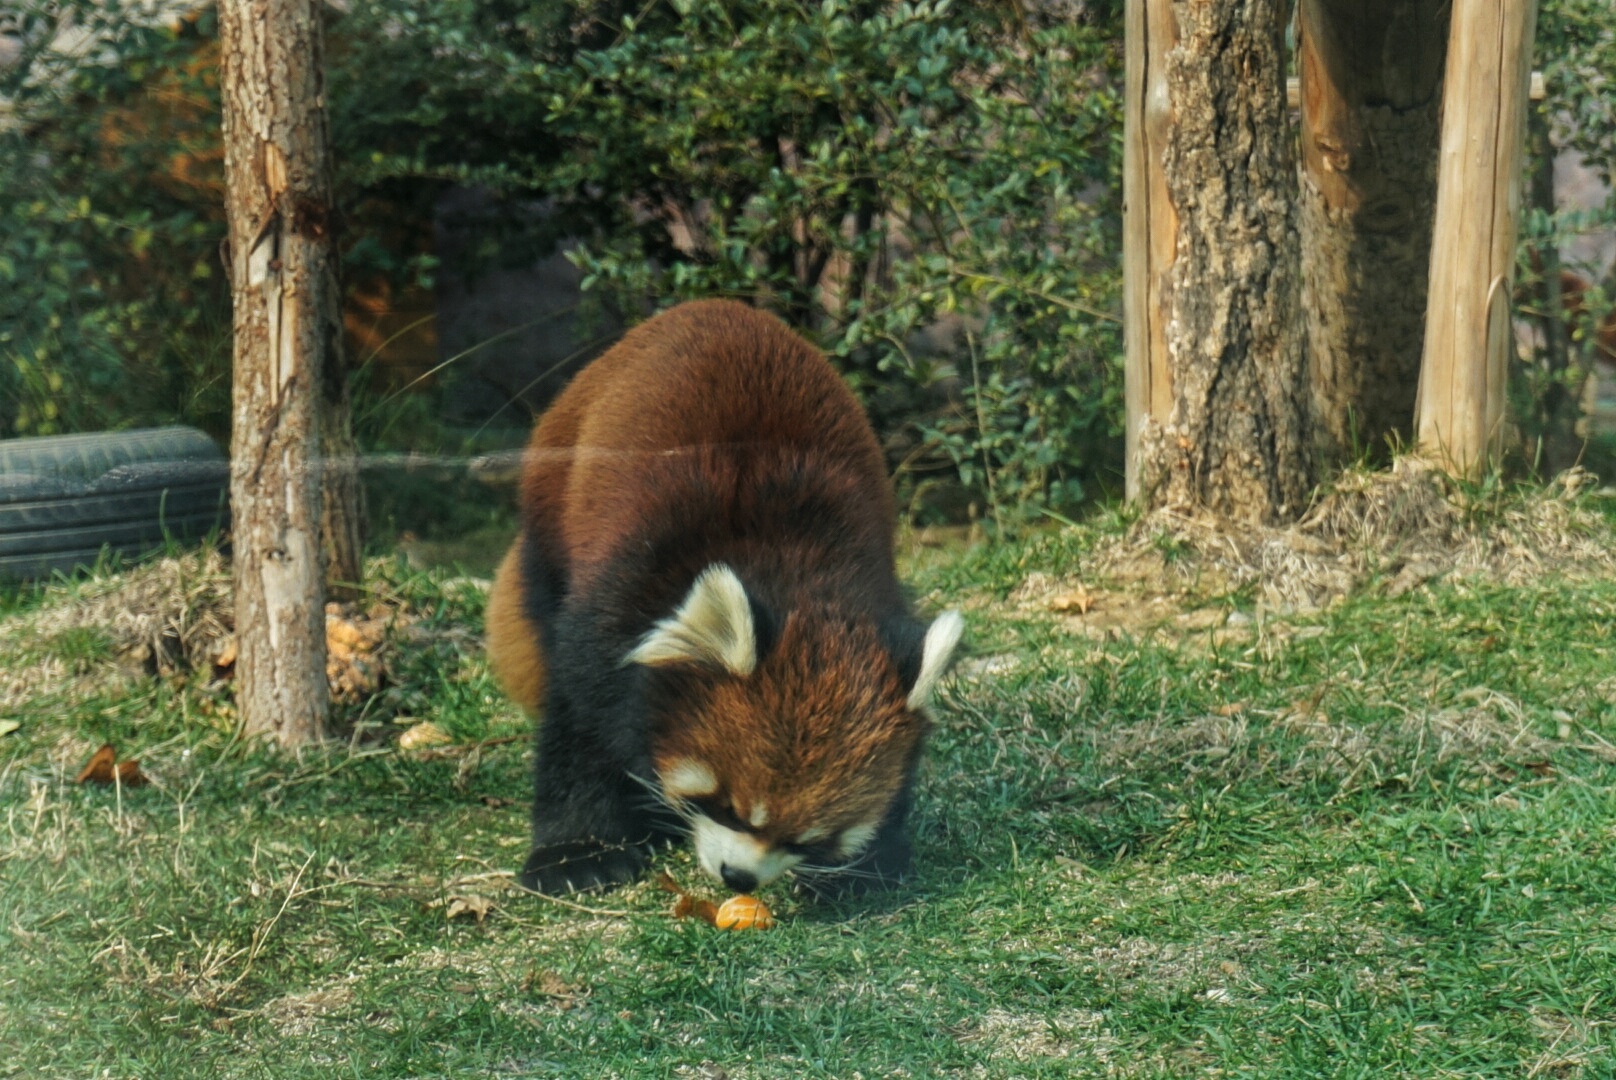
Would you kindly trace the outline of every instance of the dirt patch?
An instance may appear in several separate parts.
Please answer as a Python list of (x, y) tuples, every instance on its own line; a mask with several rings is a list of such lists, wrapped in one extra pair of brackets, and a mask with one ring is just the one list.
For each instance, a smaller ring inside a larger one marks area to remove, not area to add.
[(1104, 1014), (1095, 1010), (1067, 1009), (1045, 1015), (993, 1008), (955, 1035), (961, 1043), (982, 1045), (994, 1058), (1020, 1062), (1077, 1056), (1098, 1062), (1110, 1061), (1117, 1049), (1116, 1040), (1103, 1029)]
[(338, 986), (295, 994), (288, 994), (267, 1003), (259, 1012), (284, 1036), (304, 1036), (312, 1033), (320, 1018), (349, 1007), (354, 999), (354, 992), (349, 986)]
[(1544, 1049), (1528, 1066), (1524, 1077), (1574, 1078), (1588, 1075), (1590, 1068), (1598, 1067), (1602, 1076), (1610, 1063), (1610, 1046), (1601, 1044), (1605, 1037), (1600, 1028), (1608, 1030), (1612, 1025), (1609, 1021), (1591, 1020), (1585, 1017), (1554, 1012), (1540, 1007), (1531, 1010), (1531, 1020), (1544, 1044)]

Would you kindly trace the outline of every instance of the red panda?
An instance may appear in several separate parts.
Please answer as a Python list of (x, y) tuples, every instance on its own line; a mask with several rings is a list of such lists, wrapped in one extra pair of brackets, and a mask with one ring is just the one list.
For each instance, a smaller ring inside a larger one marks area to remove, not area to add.
[(893, 552), (894, 503), (880, 447), (858, 402), (822, 354), (775, 318), (734, 301), (698, 301), (675, 307), (639, 325), (576, 377), (541, 418), (528, 445), (520, 490), (521, 529), (497, 575), (487, 612), (489, 658), (502, 685), (538, 721), (532, 851), (518, 880), (531, 890), (554, 893), (613, 887), (639, 875), (654, 844), (689, 833), (703, 869), (738, 892), (748, 892), (791, 871), (813, 892), (853, 890), (902, 877), (912, 857), (904, 826), (931, 693), (947, 666), (964, 624), (951, 610), (927, 626), (914, 617), (896, 577)]

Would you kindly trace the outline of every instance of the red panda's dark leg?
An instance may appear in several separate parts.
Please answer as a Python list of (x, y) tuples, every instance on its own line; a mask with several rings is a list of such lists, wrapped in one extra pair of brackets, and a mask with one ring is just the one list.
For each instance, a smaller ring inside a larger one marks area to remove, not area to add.
[(562, 696), (552, 692), (545, 708), (545, 720), (540, 726), (535, 767), (534, 842), (519, 880), (523, 887), (543, 893), (554, 894), (614, 887), (634, 879), (644, 869), (659, 832), (642, 810), (648, 794), (608, 761), (606, 756), (578, 731), (576, 719)]

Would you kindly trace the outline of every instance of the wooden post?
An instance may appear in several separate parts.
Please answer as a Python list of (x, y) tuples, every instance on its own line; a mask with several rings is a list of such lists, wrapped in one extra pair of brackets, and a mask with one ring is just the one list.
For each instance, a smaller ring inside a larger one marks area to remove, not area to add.
[(335, 287), (334, 214), (326, 155), (321, 26), (316, 0), (220, 0), (222, 91), (234, 341), (231, 467), (232, 531), (237, 636), (236, 698), (245, 731), (293, 746), (322, 738), (328, 700), (322, 583), (319, 418), (323, 384), (341, 328)]
[(1425, 340), (1417, 405), (1417, 433), (1421, 451), (1449, 473), (1478, 478), (1501, 449), (1508, 353), (1514, 347), (1510, 313), (1510, 289), (1521, 200), (1522, 165), (1536, 0), (1454, 0), (1445, 82), (1438, 190)]
[(1174, 256), (1177, 218), (1168, 194), (1162, 162), (1172, 118), (1166, 80), (1166, 55), (1176, 42), (1176, 23), (1169, 0), (1126, 0), (1126, 100), (1124, 116), (1124, 221), (1125, 454), (1126, 496), (1132, 502), (1141, 496), (1139, 470), (1140, 437), (1146, 423), (1166, 424), (1172, 405), (1172, 388), (1166, 353), (1164, 289)]

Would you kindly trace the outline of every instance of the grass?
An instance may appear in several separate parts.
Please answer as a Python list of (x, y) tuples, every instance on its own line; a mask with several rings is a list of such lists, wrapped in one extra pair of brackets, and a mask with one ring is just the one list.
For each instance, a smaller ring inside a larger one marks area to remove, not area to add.
[[(363, 710), (351, 741), (293, 758), (236, 739), (227, 688), (197, 675), (61, 682), (3, 717), (21, 722), (0, 748), (0, 1077), (1168, 1077), (1602, 1077), (1616, 1074), (1616, 581), (1547, 579), (1513, 589), (1455, 577), (1391, 599), (1364, 593), (1310, 617), (1256, 618), (1249, 596), (1175, 598), (1199, 616), (1095, 634), (1083, 617), (1017, 598), (1018, 581), (1079, 566), (1095, 535), (1066, 530), (1024, 543), (927, 561), (918, 581), (928, 606), (965, 605), (973, 648), (945, 692), (917, 806), (920, 877), (910, 888), (857, 903), (816, 906), (779, 889), (766, 894), (782, 924), (771, 932), (726, 934), (668, 916), (669, 897), (648, 884), (567, 905), (505, 891), (499, 876), (525, 854), (528, 765), (524, 722), (498, 695), (465, 628), (480, 625), (479, 593), (391, 562), (376, 586), (407, 603), (422, 629), (400, 647), (387, 706)], [(154, 784), (127, 790), (75, 786), (77, 767), (104, 740), (139, 760)], [(404, 754), (376, 736), (403, 720), (433, 719), (457, 738), (449, 749)], [(104, 639), (78, 632), (40, 646), (74, 670), (103, 661)], [(487, 918), (447, 917), (455, 898), (491, 899)], [(661, 860), (687, 886), (699, 881), (687, 852)]]

